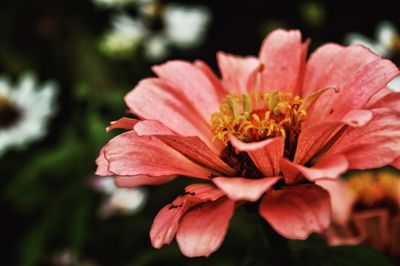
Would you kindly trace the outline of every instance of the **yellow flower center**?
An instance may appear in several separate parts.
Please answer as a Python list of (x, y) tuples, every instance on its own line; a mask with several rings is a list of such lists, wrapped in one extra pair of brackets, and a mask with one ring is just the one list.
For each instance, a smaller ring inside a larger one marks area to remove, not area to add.
[(227, 144), (230, 134), (244, 142), (254, 142), (266, 139), (271, 137), (284, 136), (282, 137), (296, 138), (300, 130), (301, 122), (305, 120), (306, 116), (306, 111), (301, 108), (303, 101), (299, 96), (294, 96), (290, 93), (274, 92), (267, 92), (263, 93), (256, 92), (249, 94), (245, 94), (241, 96), (230, 95), (223, 99), (220, 105), (220, 111), (212, 114), (211, 119), (211, 129), (214, 135), (213, 142), (218, 140)]
[(349, 178), (347, 182), (348, 187), (355, 193), (356, 197), (356, 203), (358, 207), (365, 208), (384, 207), (388, 207), (391, 209), (398, 209), (399, 200), (400, 192), (400, 180), (399, 176), (392, 172), (388, 171), (381, 171), (377, 172), (369, 171), (359, 173)]

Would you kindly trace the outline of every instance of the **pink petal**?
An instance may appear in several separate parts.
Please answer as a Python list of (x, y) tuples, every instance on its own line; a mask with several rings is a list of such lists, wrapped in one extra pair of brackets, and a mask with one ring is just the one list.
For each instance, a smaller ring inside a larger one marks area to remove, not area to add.
[(219, 95), (221, 95), (217, 88), (215, 88), (206, 75), (192, 64), (182, 61), (170, 61), (161, 65), (155, 66), (152, 69), (158, 76), (172, 85), (173, 87), (178, 88), (180, 93), (186, 97), (189, 102), (201, 116), (206, 123), (210, 122), (211, 113), (218, 112), (220, 100)]
[[(348, 90), (352, 87), (354, 79), (364, 77), (360, 80), (365, 80), (364, 73), (367, 73), (368, 67), (362, 68), (366, 66), (370, 63), (380, 58), (378, 55), (374, 54), (367, 48), (360, 46), (350, 46), (335, 55), (326, 66), (320, 66), (320, 71), (325, 72), (320, 75), (319, 81), (314, 83), (312, 88), (309, 89), (309, 94), (322, 88), (326, 88), (331, 87), (335, 88), (340, 92), (333, 94), (327, 93), (321, 96), (308, 113), (306, 124), (316, 124), (331, 117), (336, 112), (342, 110), (334, 110), (331, 115), (332, 109), (336, 108), (336, 101), (344, 98), (349, 98), (354, 90)], [(344, 114), (352, 109), (345, 106)], [(375, 92), (370, 95), (371, 97)], [(309, 86), (306, 83), (305, 86)], [(374, 85), (375, 83), (370, 84)]]
[(305, 164), (309, 162), (315, 155), (334, 135), (340, 129), (343, 124), (339, 122), (330, 122), (328, 123), (324, 123), (302, 129), (298, 139), (297, 147), (294, 159), (294, 162), (300, 164)]
[(228, 54), (222, 52), (218, 52), (217, 55), (218, 64), (222, 75), (222, 81), (226, 91), (232, 94), (241, 95), (247, 93), (247, 81), (250, 75), (259, 65), (257, 58), (248, 56), (249, 57), (244, 57)]
[(255, 202), (270, 188), (282, 178), (278, 176), (276, 177), (268, 177), (256, 179), (243, 178), (239, 177), (218, 177), (211, 179), (217, 186), (219, 188), (226, 193), (227, 196), (232, 200), (236, 201), (243, 200)]
[(298, 239), (305, 240), (312, 232), (322, 232), (329, 226), (331, 217), (330, 201), (328, 192), (316, 185), (310, 184), (303, 184), (294, 186), (284, 187), (279, 190), (269, 190), (263, 198), (259, 210), (262, 217), (267, 220), (276, 231), (283, 236), (292, 239)]
[(97, 168), (95, 173), (96, 175), (105, 176), (109, 176), (114, 175), (113, 173), (108, 170), (109, 164), (109, 163), (105, 157), (104, 154), (104, 146), (100, 151), (96, 161)]
[(355, 201), (355, 195), (349, 189), (344, 181), (340, 179), (334, 180), (318, 180), (316, 184), (322, 187), (329, 192), (331, 201), (332, 211), (332, 217), (335, 222), (336, 223), (344, 226), (350, 221), (350, 217), (352, 212), (353, 205)]
[(236, 138), (234, 136), (230, 136), (229, 139), (233, 147), (235, 147), (237, 150), (247, 152), (258, 169), (266, 176), (275, 176), (279, 175), (280, 170), (279, 165), (279, 160), (283, 157), (284, 147), (284, 138), (280, 137), (264, 140), (259, 142), (249, 143), (245, 143), (240, 141)]
[(389, 252), (391, 256), (395, 257), (399, 257), (400, 255), (400, 215), (398, 215), (390, 219), (390, 221), (389, 244)]
[(140, 121), (139, 120), (125, 117), (121, 118), (119, 120), (110, 122), (110, 124), (106, 129), (107, 133), (108, 132), (114, 129), (118, 128), (131, 130), (136, 123)]
[(104, 151), (105, 157), (109, 163), (108, 170), (116, 175), (126, 176), (145, 175), (154, 176), (177, 175), (183, 175), (201, 178), (208, 178), (210, 172), (192, 162), (181, 154), (170, 147), (157, 138), (144, 136), (139, 138), (134, 131), (129, 131), (115, 137), (105, 146)]
[(368, 244), (381, 251), (385, 250), (388, 239), (388, 224), (389, 214), (387, 210), (383, 209), (378, 209), (376, 210), (371, 210), (355, 213), (353, 217), (355, 225), (358, 230), (362, 234), (366, 236), (366, 241)]
[(365, 125), (370, 121), (372, 120), (373, 116), (373, 115), (372, 111), (368, 110), (352, 110), (345, 114), (341, 121), (346, 124), (352, 127), (361, 127)]
[(362, 233), (358, 232), (348, 225), (341, 225), (333, 224), (323, 233), (326, 238), (329, 244), (330, 245), (334, 246), (339, 245), (358, 245), (362, 243), (365, 239), (367, 237)]
[(202, 202), (195, 197), (188, 195), (183, 195), (185, 196), (180, 196), (173, 201), (173, 203), (167, 205), (161, 209), (155, 218), (152, 225), (150, 232), (150, 236), (153, 247), (157, 248), (161, 248), (164, 244), (170, 244), (174, 237), (178, 229), (180, 221), (189, 209), (198, 204)]
[(382, 108), (387, 108), (400, 112), (400, 93), (398, 93), (390, 91), (384, 90), (388, 93), (386, 95), (382, 97), (374, 103), (368, 106), (369, 109)]
[(196, 60), (194, 63), (194, 64), (197, 68), (203, 72), (203, 74), (207, 76), (209, 80), (220, 94), (219, 97), (222, 98), (229, 94), (229, 91), (226, 91), (224, 87), (223, 88), (222, 83), (220, 80), (214, 73), (212, 70), (207, 64), (200, 60)]
[(396, 158), (400, 157), (400, 113), (387, 109), (373, 109), (373, 118), (369, 123), (362, 127), (354, 128), (349, 128), (344, 132), (342, 136), (333, 146), (328, 153), (331, 154), (344, 154), (349, 163), (349, 169), (366, 169), (383, 167), (383, 166), (391, 164)]
[[(348, 168), (348, 163), (345, 156), (341, 155), (336, 155), (327, 157), (319, 161), (311, 167), (306, 167), (302, 165), (296, 164), (291, 162), (285, 158), (282, 158), (281, 165), (282, 171), (286, 174), (287, 169), (292, 167), (298, 170), (302, 174), (310, 181), (315, 181), (321, 179), (333, 179), (346, 172)], [(289, 173), (290, 178), (285, 182), (289, 184), (293, 183), (292, 178), (292, 172)], [(295, 171), (294, 169), (289, 171)], [(286, 175), (285, 178), (286, 181)]]
[(208, 125), (201, 117), (197, 111), (193, 108), (192, 104), (187, 101), (182, 92), (173, 87), (163, 80), (153, 78), (143, 80), (129, 93), (126, 95), (125, 99), (126, 103), (132, 112), (136, 114), (140, 117), (146, 119), (159, 121), (176, 133), (185, 136), (198, 136), (210, 146), (213, 145), (211, 141), (212, 135)]
[(343, 86), (343, 90), (339, 92), (340, 95), (335, 102), (331, 109), (329, 114), (332, 119), (341, 119), (344, 114), (351, 110), (363, 108), (368, 102), (371, 97), (384, 88), (395, 77), (400, 73), (398, 69), (391, 61), (387, 60), (378, 59), (360, 68)]
[(177, 241), (180, 249), (185, 256), (189, 257), (208, 256), (219, 248), (226, 234), (229, 224), (229, 222), (233, 214), (235, 205), (233, 201), (223, 198), (215, 202), (212, 202), (201, 205), (191, 210), (183, 217), (177, 233)]
[(346, 125), (353, 127), (361, 127), (365, 125), (372, 119), (373, 115), (371, 111), (367, 110), (352, 110), (344, 116), (340, 122), (327, 122), (304, 128), (299, 135), (297, 147), (294, 159), (294, 162), (300, 164), (305, 164), (311, 160), (317, 153), (324, 149), (328, 149), (330, 148), (325, 146), (329, 144), (328, 142), (337, 137), (336, 134), (340, 134), (340, 130), (344, 130), (343, 126)]
[(302, 78), (301, 73), (304, 71), (300, 68), (304, 66), (305, 58), (305, 50), (302, 43), (300, 31), (296, 30), (287, 31), (283, 30), (275, 30), (266, 37), (261, 47), (259, 57), (260, 62), (264, 64), (264, 70), (261, 76), (261, 91), (275, 91), (292, 92), (296, 95), (300, 95), (300, 89)]
[(185, 192), (203, 201), (215, 201), (225, 195), (223, 192), (212, 185), (208, 184), (193, 184), (189, 185), (185, 188)]
[(125, 188), (132, 188), (140, 186), (149, 185), (158, 185), (163, 184), (169, 182), (177, 177), (177, 176), (173, 175), (167, 176), (153, 176), (139, 175), (137, 176), (116, 176), (115, 179), (115, 183), (118, 187)]
[(176, 134), (162, 123), (156, 120), (145, 120), (138, 122), (133, 128), (133, 130), (140, 136), (144, 136), (163, 135), (174, 135)]
[(306, 69), (304, 81), (303, 86), (302, 96), (305, 97), (318, 90), (323, 88), (319, 85), (322, 80), (325, 76), (325, 72), (327, 68), (332, 61), (332, 59), (344, 49), (344, 47), (339, 45), (329, 43), (331, 44), (326, 44), (320, 47), (312, 53), (306, 65)]
[(217, 151), (213, 151), (198, 137), (187, 137), (176, 135), (158, 121), (153, 121), (148, 120), (137, 123), (134, 127), (135, 132), (140, 136), (150, 136), (154, 135), (165, 143), (191, 160), (210, 169), (215, 173), (231, 175), (235, 173), (235, 170), (230, 167), (223, 161), (220, 158), (216, 153)]
[(400, 170), (400, 157), (399, 157), (395, 159), (394, 162), (390, 163), (392, 164), (390, 165)]
[(213, 201), (217, 200), (223, 196), (222, 192), (211, 185), (205, 184), (194, 184), (189, 186), (185, 189), (187, 193), (178, 197), (170, 204), (161, 209), (155, 218), (150, 231), (150, 235), (152, 244), (155, 248), (160, 248), (165, 244), (169, 244), (173, 239), (180, 225), (179, 223), (186, 212), (195, 206), (208, 201)]
[[(366, 108), (368, 108), (376, 103), (377, 101), (390, 94), (394, 92), (389, 88), (385, 87), (371, 97), (366, 106)], [(372, 107), (371, 109), (373, 109)]]

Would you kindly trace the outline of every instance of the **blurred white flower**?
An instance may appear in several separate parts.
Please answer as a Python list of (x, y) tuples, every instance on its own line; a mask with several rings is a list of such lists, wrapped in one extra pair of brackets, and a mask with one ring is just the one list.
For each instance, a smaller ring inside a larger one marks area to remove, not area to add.
[(92, 183), (92, 187), (106, 195), (106, 199), (100, 207), (99, 212), (99, 216), (102, 218), (107, 218), (115, 214), (132, 214), (136, 213), (142, 209), (147, 198), (147, 194), (145, 190), (141, 188), (129, 188), (131, 189), (117, 187), (114, 183), (114, 177), (95, 177)]
[(398, 77), (391, 81), (388, 85), (389, 88), (393, 90), (393, 91), (400, 92), (400, 76), (398, 76)]
[[(392, 23), (387, 21), (382, 21), (384, 22), (379, 23), (376, 29), (375, 38), (377, 39), (373, 40), (369, 39), (369, 38), (357, 33), (351, 33), (346, 36), (345, 40), (347, 44), (360, 44), (365, 46), (373, 51), (378, 54), (382, 55), (383, 57), (390, 58), (396, 54), (400, 55), (400, 33)], [(388, 87), (397, 92), (400, 92), (400, 75), (388, 84)]]
[(393, 24), (387, 21), (379, 23), (376, 29), (375, 38), (377, 39), (372, 40), (365, 36), (358, 33), (352, 33), (348, 34), (345, 38), (345, 42), (350, 45), (355, 44), (360, 44), (365, 46), (384, 57), (391, 57), (394, 53), (400, 49), (400, 35)]
[(144, 43), (145, 51), (145, 55), (148, 59), (153, 60), (161, 60), (166, 58), (169, 52), (169, 45), (168, 40), (164, 35), (160, 34), (161, 35), (154, 35), (149, 37)]
[(136, 2), (138, 0), (93, 0), (94, 4), (98, 6), (110, 8), (122, 7), (127, 6)]
[(165, 59), (170, 52), (171, 47), (175, 47), (181, 49), (189, 49), (200, 45), (204, 40), (208, 25), (211, 19), (210, 11), (206, 7), (190, 6), (192, 7), (173, 4), (162, 5), (158, 0), (137, 0), (135, 4), (138, 16), (134, 18), (122, 13), (115, 15), (112, 19), (112, 28), (106, 32), (100, 42), (100, 49), (106, 54), (111, 56), (124, 58), (134, 54), (140, 45), (144, 48), (144, 56), (151, 61), (157, 61)]
[(100, 49), (107, 54), (113, 56), (121, 56), (129, 54), (134, 52), (143, 39), (147, 33), (147, 30), (143, 24), (139, 19), (135, 19), (128, 16), (124, 14), (118, 14), (112, 18), (112, 26), (110, 30), (103, 36), (100, 42)]
[(55, 112), (55, 101), (56, 87), (54, 83), (48, 82), (42, 86), (38, 86), (33, 75), (29, 74), (24, 74), (20, 79), (18, 83), (14, 86), (4, 77), (0, 77), (0, 157), (7, 150), (11, 148), (23, 148), (26, 144), (39, 139), (45, 135), (47, 126), (49, 119)]
[(97, 262), (90, 258), (85, 256), (83, 258), (81, 252), (78, 253), (77, 251), (71, 248), (65, 248), (55, 251), (50, 257), (50, 265), (61, 266), (94, 266), (99, 265)]
[(188, 7), (177, 5), (171, 4), (166, 7), (163, 14), (163, 20), (165, 24), (165, 31), (166, 35), (170, 42), (180, 48), (190, 48), (199, 45), (204, 39), (207, 27), (210, 21), (210, 14), (209, 10), (204, 7)]

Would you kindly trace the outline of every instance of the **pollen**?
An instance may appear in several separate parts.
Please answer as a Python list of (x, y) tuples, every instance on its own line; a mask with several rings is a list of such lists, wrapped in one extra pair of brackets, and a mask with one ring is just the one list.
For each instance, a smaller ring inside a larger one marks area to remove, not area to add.
[(350, 177), (347, 182), (348, 186), (355, 195), (357, 200), (358, 204), (369, 208), (373, 207), (377, 207), (381, 205), (385, 205), (389, 202), (397, 202), (400, 194), (400, 177), (396, 174), (390, 171), (384, 171), (375, 172), (371, 171), (368, 171), (356, 174)]
[(233, 95), (229, 95), (221, 101), (219, 112), (212, 113), (211, 120), (211, 129), (214, 135), (212, 141), (221, 141), (227, 145), (230, 134), (244, 142), (254, 142), (263, 140), (268, 138), (280, 136), (286, 137), (297, 136), (300, 131), (301, 123), (306, 119), (306, 111), (301, 108), (303, 101), (299, 96), (294, 96), (290, 93), (274, 92), (267, 92), (263, 93), (257, 92), (249, 94), (245, 94), (241, 96)]

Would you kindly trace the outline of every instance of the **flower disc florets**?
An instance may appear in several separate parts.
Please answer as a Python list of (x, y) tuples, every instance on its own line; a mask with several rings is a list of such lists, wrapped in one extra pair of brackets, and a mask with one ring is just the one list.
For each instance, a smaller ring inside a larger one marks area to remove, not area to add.
[(230, 134), (244, 142), (254, 142), (266, 139), (272, 137), (282, 136), (291, 138), (299, 134), (301, 122), (305, 120), (306, 116), (306, 111), (300, 108), (302, 104), (303, 100), (298, 96), (293, 97), (292, 93), (274, 92), (267, 92), (263, 93), (256, 92), (249, 94), (245, 94), (241, 96), (231, 95), (227, 96), (221, 103), (219, 112), (213, 113), (211, 119), (211, 129), (214, 135), (213, 141), (220, 140), (227, 144)]
[(398, 207), (399, 184), (400, 181), (397, 175), (388, 171), (382, 171), (378, 173), (371, 172), (367, 172), (361, 173), (351, 177), (348, 181), (347, 184), (350, 189), (356, 195), (355, 209), (365, 209), (385, 207), (391, 211), (396, 212)]

